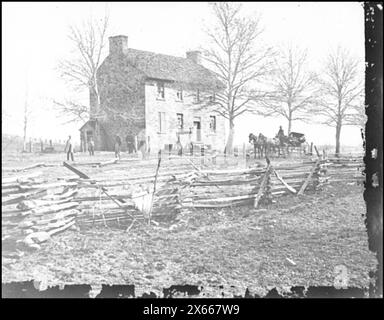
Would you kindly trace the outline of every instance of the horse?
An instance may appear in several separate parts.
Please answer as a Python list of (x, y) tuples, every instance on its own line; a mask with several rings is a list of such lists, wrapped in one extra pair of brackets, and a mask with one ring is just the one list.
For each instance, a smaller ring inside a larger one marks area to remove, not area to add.
[(249, 136), (249, 143), (252, 143), (254, 147), (254, 159), (255, 157), (255, 160), (258, 153), (259, 157), (262, 157), (263, 153), (263, 146), (260, 142), (257, 136), (252, 133), (250, 133)]
[(275, 152), (276, 152), (277, 145), (273, 138), (271, 139), (265, 136), (261, 133), (256, 137), (252, 132), (249, 136), (249, 142), (254, 144), (254, 151), (255, 157), (256, 159), (256, 154), (258, 154), (260, 159), (261, 158)]
[(265, 156), (275, 154), (279, 146), (276, 140), (272, 138), (269, 138), (260, 133), (258, 139), (259, 143), (262, 145), (262, 149), (264, 152)]

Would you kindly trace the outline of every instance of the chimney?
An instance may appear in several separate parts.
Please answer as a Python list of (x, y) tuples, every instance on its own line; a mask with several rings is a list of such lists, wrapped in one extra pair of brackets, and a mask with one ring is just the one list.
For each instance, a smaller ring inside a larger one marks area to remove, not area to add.
[(110, 55), (119, 54), (124, 54), (127, 52), (128, 48), (128, 37), (123, 35), (119, 35), (115, 36), (109, 37), (109, 53)]
[(201, 64), (201, 52), (199, 51), (187, 51), (186, 53), (187, 59), (189, 59), (193, 61), (193, 62), (197, 64)]

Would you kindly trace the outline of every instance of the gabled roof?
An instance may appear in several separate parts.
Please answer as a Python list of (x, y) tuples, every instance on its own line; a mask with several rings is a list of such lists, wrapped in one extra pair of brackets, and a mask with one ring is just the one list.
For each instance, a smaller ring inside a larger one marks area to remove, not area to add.
[(97, 120), (93, 119), (91, 119), (87, 121), (81, 126), (80, 130), (79, 128), (80, 131), (84, 129), (83, 128), (89, 125), (90, 126), (94, 129), (96, 124)]
[(159, 79), (189, 84), (189, 85), (202, 88), (208, 88), (212, 90), (219, 90), (224, 88), (223, 84), (214, 73), (203, 66), (194, 62), (190, 59), (145, 51), (128, 48), (125, 54), (130, 64), (134, 66), (145, 74), (147, 78)]

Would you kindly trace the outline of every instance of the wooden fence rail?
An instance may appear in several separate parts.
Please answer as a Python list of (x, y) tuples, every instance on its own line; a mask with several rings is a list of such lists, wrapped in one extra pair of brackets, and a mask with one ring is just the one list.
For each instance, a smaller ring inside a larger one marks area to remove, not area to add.
[[(2, 222), (3, 240), (12, 240), (20, 244), (36, 248), (52, 235), (77, 226), (83, 227), (101, 223), (106, 226), (112, 222), (121, 227), (130, 227), (133, 221), (148, 221), (148, 211), (154, 223), (163, 219), (174, 219), (182, 210), (187, 211), (193, 208), (216, 208), (249, 205), (255, 207), (264, 202), (268, 203), (274, 198), (287, 194), (299, 196), (308, 191), (316, 191), (327, 183), (334, 181), (364, 181), (362, 159), (346, 158), (336, 158), (307, 160), (297, 163), (280, 165), (271, 163), (264, 167), (239, 168), (235, 166), (223, 169), (213, 165), (203, 167), (198, 159), (191, 158), (187, 161), (176, 158), (169, 159), (164, 158), (156, 175), (155, 161), (148, 161), (132, 167), (132, 162), (111, 162), (104, 166), (90, 164), (81, 166), (77, 165), (68, 165), (74, 168), (75, 176), (57, 177), (55, 181), (45, 176), (44, 170), (50, 170), (50, 166), (36, 165), (31, 170), (39, 170), (18, 176), (14, 172), (2, 177)], [(152, 197), (153, 183), (157, 178), (157, 187)], [(151, 201), (151, 211), (146, 207)]]

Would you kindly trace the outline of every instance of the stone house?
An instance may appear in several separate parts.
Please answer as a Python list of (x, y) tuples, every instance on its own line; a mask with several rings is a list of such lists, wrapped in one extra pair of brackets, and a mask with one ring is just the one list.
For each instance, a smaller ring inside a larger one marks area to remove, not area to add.
[(214, 112), (212, 107), (215, 103), (216, 94), (225, 88), (212, 71), (202, 66), (200, 52), (196, 51), (187, 52), (186, 58), (172, 56), (133, 49), (128, 47), (128, 40), (126, 36), (119, 35), (109, 38), (109, 54), (102, 63), (97, 73), (97, 77), (99, 96), (99, 107), (91, 107), (90, 119), (80, 128), (82, 143), (84, 147), (91, 136), (94, 141), (96, 150), (113, 150), (117, 135), (121, 138), (123, 151), (127, 150), (129, 145), (134, 145), (136, 149), (144, 144), (151, 153), (170, 146), (174, 148), (179, 140), (183, 147), (202, 144), (217, 150), (223, 150), (225, 145), (225, 119)]

